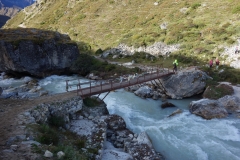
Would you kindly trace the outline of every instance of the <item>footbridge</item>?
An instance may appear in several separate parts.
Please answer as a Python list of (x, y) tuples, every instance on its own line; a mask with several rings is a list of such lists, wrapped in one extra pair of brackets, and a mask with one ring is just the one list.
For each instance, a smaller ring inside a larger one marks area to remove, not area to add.
[(102, 93), (108, 92), (107, 93), (103, 99), (108, 95), (110, 91), (112, 91), (123, 88), (144, 83), (150, 81), (154, 81), (163, 77), (168, 76), (174, 73), (175, 72), (171, 72), (167, 69), (161, 68), (163, 69), (157, 69), (145, 72), (141, 74), (128, 75), (126, 76), (121, 76), (117, 78), (105, 80), (91, 80), (86, 82), (82, 82), (81, 83), (79, 79), (67, 80), (66, 83), (66, 91), (73, 91), (78, 93), (76, 94), (80, 96), (83, 98), (98, 94), (98, 96)]

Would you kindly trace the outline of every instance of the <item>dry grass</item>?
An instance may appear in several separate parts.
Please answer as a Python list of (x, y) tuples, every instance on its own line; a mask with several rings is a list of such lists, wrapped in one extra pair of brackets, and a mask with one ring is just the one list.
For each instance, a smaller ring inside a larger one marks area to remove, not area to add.
[(57, 41), (59, 43), (73, 43), (69, 37), (69, 36), (61, 34), (60, 34), (57, 32), (47, 30), (43, 30), (31, 28), (26, 28), (28, 29), (22, 28), (19, 28), (15, 29), (0, 29), (0, 39), (9, 42), (17, 42), (21, 40), (31, 40), (37, 43), (38, 41), (39, 43), (47, 39), (53, 39)]
[[(153, 0), (149, 1), (143, 0), (122, 0), (118, 1), (110, 0), (86, 0), (76, 1), (76, 4), (71, 7), (66, 7), (69, 1), (61, 0), (51, 0), (39, 7), (39, 13), (35, 15), (36, 9), (30, 14), (25, 16), (25, 20), (21, 22), (24, 16), (23, 11), (7, 23), (6, 28), (16, 27), (23, 22), (28, 27), (39, 28), (57, 31), (68, 34), (73, 40), (87, 43), (95, 50), (99, 48), (105, 49), (109, 47), (113, 47), (121, 43), (125, 43), (129, 45), (140, 46), (144, 43), (148, 45), (158, 41), (163, 41), (169, 44), (176, 43), (180, 43), (184, 46), (181, 52), (186, 55), (197, 54), (197, 56), (207, 55), (205, 57), (207, 60), (212, 54), (218, 55), (219, 45), (222, 44), (228, 45), (234, 43), (240, 35), (240, 20), (239, 22), (240, 6), (238, 0), (215, 0), (211, 1), (201, 0), (196, 1), (194, 0), (158, 0), (159, 3), (156, 7)], [(168, 24), (166, 30), (161, 30), (160, 25), (165, 22)], [(205, 48), (200, 53), (199, 48)], [(25, 10), (31, 10), (29, 8)]]

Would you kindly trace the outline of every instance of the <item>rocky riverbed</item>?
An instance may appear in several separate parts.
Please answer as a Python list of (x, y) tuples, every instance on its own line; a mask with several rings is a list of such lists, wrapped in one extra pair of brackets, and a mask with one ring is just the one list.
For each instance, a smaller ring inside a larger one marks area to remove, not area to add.
[[(146, 133), (135, 134), (128, 130), (124, 121), (122, 118), (116, 115), (109, 115), (106, 106), (103, 102), (99, 106), (91, 108), (83, 105), (82, 99), (78, 97), (74, 97), (66, 100), (47, 103), (42, 103), (27, 110), (19, 114), (16, 119), (18, 125), (16, 126), (15, 135), (8, 138), (1, 152), (1, 159), (7, 159), (15, 157), (27, 158), (32, 159), (44, 157), (57, 157), (58, 155), (51, 154), (52, 150), (44, 150), (44, 155), (38, 154), (32, 152), (32, 146), (35, 145), (41, 148), (40, 146), (44, 145), (37, 142), (37, 134), (32, 129), (30, 133), (28, 126), (34, 124), (40, 124), (47, 123), (51, 117), (63, 117), (65, 124), (63, 128), (59, 128), (59, 133), (68, 130), (75, 133), (80, 137), (86, 137), (86, 141), (85, 146), (80, 150), (85, 151), (92, 149), (97, 149), (97, 153), (87, 153), (91, 159), (117, 159), (121, 160), (128, 159), (163, 159), (161, 155), (155, 152)], [(65, 153), (61, 156), (68, 153), (59, 152), (56, 154)]]

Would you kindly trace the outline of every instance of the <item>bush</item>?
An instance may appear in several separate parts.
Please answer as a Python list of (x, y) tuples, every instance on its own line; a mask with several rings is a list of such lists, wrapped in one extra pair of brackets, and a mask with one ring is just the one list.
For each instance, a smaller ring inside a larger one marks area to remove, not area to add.
[(88, 107), (93, 107), (97, 106), (101, 104), (99, 101), (94, 98), (90, 98), (88, 97), (84, 99), (83, 100), (84, 105), (86, 105)]
[(103, 50), (102, 49), (98, 49), (95, 53), (97, 55), (99, 55), (103, 53)]
[(192, 9), (196, 9), (202, 5), (199, 3), (194, 3), (191, 7)]
[(217, 86), (209, 86), (205, 91), (203, 94), (204, 99), (205, 98), (214, 99), (218, 99), (227, 95), (230, 95), (234, 93), (233, 87), (225, 84), (221, 84)]
[(57, 132), (53, 129), (49, 127), (50, 126), (43, 124), (45, 125), (41, 125), (39, 129), (40, 132), (38, 136), (37, 137), (37, 141), (41, 142), (40, 143), (49, 145), (50, 144), (57, 145), (59, 141), (59, 137)]
[(235, 14), (240, 13), (240, 6), (235, 6), (237, 7), (233, 8), (232, 13)]
[(56, 127), (63, 127), (65, 124), (64, 118), (60, 116), (51, 116), (48, 121), (49, 121), (49, 124)]

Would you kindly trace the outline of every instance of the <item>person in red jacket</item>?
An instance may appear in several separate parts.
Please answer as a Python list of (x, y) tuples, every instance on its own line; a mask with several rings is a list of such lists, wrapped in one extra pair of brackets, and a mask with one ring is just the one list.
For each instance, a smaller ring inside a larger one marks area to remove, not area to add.
[(212, 68), (213, 64), (213, 60), (211, 59), (209, 62), (209, 67)]

